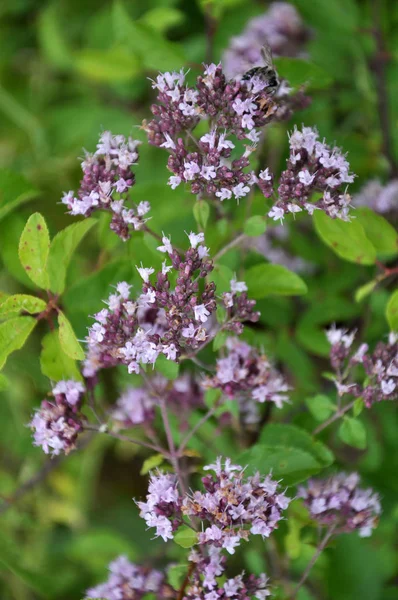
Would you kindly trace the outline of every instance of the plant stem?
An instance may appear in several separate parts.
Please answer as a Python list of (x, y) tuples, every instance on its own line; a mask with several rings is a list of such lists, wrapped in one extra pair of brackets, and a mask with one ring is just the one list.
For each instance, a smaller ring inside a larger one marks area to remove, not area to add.
[(243, 233), (242, 233), (235, 238), (225, 246), (218, 252), (217, 252), (213, 258), (214, 263), (215, 262), (231, 249), (240, 244), (246, 237), (247, 236)]
[(121, 434), (117, 433), (104, 429), (100, 426), (95, 425), (86, 423), (83, 428), (88, 431), (93, 431), (97, 433), (102, 433), (119, 440), (134, 444), (139, 446), (153, 450), (163, 455), (168, 459), (171, 460), (171, 456), (169, 452), (163, 448), (157, 445)]
[(169, 448), (169, 453), (170, 461), (174, 469), (178, 479), (179, 484), (182, 494), (186, 495), (186, 489), (180, 467), (177, 453), (173, 438), (167, 411), (165, 400), (163, 397), (159, 397), (159, 404), (161, 412), (164, 427)]
[(380, 0), (373, 0), (372, 4), (373, 10), (373, 22), (374, 26), (372, 31), (376, 44), (376, 54), (373, 61), (373, 70), (376, 81), (377, 103), (380, 125), (382, 136), (382, 151), (390, 166), (390, 175), (393, 177), (398, 175), (398, 166), (394, 156), (392, 136), (392, 125), (390, 121), (390, 113), (388, 99), (388, 93), (386, 77), (386, 64), (390, 58), (387, 52), (384, 39), (381, 20), (381, 4)]
[(299, 582), (293, 592), (292, 596), (292, 600), (296, 597), (299, 590), (305, 582), (312, 568), (329, 541), (335, 530), (336, 526), (334, 523), (327, 531), (324, 537), (318, 546), (313, 556), (307, 566)]
[(194, 426), (191, 430), (186, 436), (183, 440), (179, 447), (178, 451), (180, 456), (188, 443), (193, 436), (205, 422), (209, 420), (214, 414), (221, 403), (221, 399), (219, 399), (207, 412)]
[(344, 407), (336, 411), (337, 412), (333, 415), (323, 423), (313, 430), (312, 435), (316, 435), (321, 432), (321, 431), (340, 418), (354, 406), (355, 402), (355, 399), (348, 404)]

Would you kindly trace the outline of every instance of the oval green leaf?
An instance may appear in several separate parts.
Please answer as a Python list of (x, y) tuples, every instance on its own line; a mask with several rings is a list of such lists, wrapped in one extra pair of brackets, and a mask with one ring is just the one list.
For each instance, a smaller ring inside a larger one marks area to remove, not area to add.
[(71, 358), (75, 360), (83, 360), (85, 356), (84, 352), (76, 337), (72, 327), (70, 323), (63, 313), (60, 311), (58, 315), (59, 333), (59, 339), (61, 347), (66, 354)]
[(45, 335), (42, 340), (42, 351), (40, 357), (41, 370), (43, 374), (53, 381), (59, 381), (65, 379), (81, 380), (82, 378), (79, 370), (75, 361), (65, 353), (61, 346), (58, 330), (55, 330)]
[(186, 526), (182, 526), (174, 536), (174, 541), (180, 546), (184, 548), (189, 548), (193, 546), (197, 541), (198, 537), (196, 532), (190, 528)]
[(387, 304), (386, 311), (386, 317), (391, 330), (397, 332), (398, 332), (398, 288), (391, 295)]
[(36, 314), (42, 312), (46, 307), (46, 302), (39, 298), (26, 294), (18, 294), (8, 297), (0, 306), (0, 316), (2, 316), (11, 313), (26, 312), (30, 314)]
[(339, 256), (347, 261), (359, 264), (370, 265), (375, 263), (376, 259), (376, 249), (366, 235), (365, 231), (361, 224), (356, 220), (346, 222), (339, 219), (332, 219), (320, 210), (314, 212), (313, 218), (316, 231), (320, 238)]
[(1, 324), (0, 325), (0, 369), (4, 366), (9, 355), (16, 350), (22, 348), (38, 321), (35, 318), (27, 316), (23, 316), (10, 319)]
[(261, 264), (252, 267), (246, 271), (245, 280), (248, 287), (249, 298), (260, 299), (272, 294), (279, 295), (304, 295), (307, 291), (307, 287), (305, 283), (297, 274), (290, 271), (286, 268), (280, 265), (272, 264)]
[(50, 244), (50, 240), (46, 222), (40, 213), (34, 213), (28, 220), (20, 238), (19, 245), (19, 258), (21, 263), (30, 279), (39, 287), (43, 289), (48, 289), (49, 285), (48, 275), (46, 269), (47, 262)]
[(68, 265), (75, 250), (83, 238), (88, 232), (97, 222), (96, 220), (91, 218), (77, 223), (72, 224), (61, 231), (54, 237), (51, 243), (49, 252), (47, 268), (50, 282), (50, 290), (57, 294), (61, 294), (65, 288), (65, 282)]

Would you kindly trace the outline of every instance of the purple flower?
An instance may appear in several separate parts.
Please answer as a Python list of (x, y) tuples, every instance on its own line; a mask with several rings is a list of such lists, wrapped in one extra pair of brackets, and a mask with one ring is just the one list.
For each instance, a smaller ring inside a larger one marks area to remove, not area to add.
[(112, 418), (122, 423), (125, 428), (152, 422), (155, 416), (154, 407), (154, 402), (150, 395), (149, 391), (144, 388), (137, 388), (129, 387), (118, 399), (114, 408), (112, 409), (111, 414)]
[(364, 186), (361, 189), (358, 193), (353, 196), (353, 206), (366, 206), (377, 212), (382, 214), (392, 212), (397, 212), (398, 208), (398, 179), (394, 179), (383, 185), (379, 180), (371, 180)]
[(229, 47), (223, 55), (223, 62), (228, 78), (240, 77), (251, 68), (263, 65), (261, 50), (264, 45), (268, 45), (275, 56), (287, 56), (292, 57), (303, 56), (305, 44), (310, 36), (310, 31), (304, 24), (295, 7), (286, 2), (273, 2), (265, 13), (248, 21), (247, 25), (241, 35), (232, 38)]
[(136, 502), (140, 510), (140, 516), (145, 519), (148, 527), (154, 527), (156, 530), (155, 537), (161, 537), (165, 542), (169, 539), (173, 539), (173, 534), (175, 530), (181, 523), (181, 498), (177, 488), (177, 480), (175, 475), (159, 473), (156, 475), (152, 474), (150, 480), (146, 502)]
[[(379, 342), (371, 353), (367, 344), (362, 344), (357, 348), (353, 348), (355, 336), (355, 331), (350, 333), (346, 330), (333, 327), (326, 332), (328, 340), (331, 345), (330, 356), (331, 364), (336, 373), (336, 378), (335, 382), (339, 395), (349, 394), (355, 397), (363, 397), (366, 407), (370, 407), (376, 402), (387, 400), (396, 400), (398, 396), (398, 340), (396, 334), (390, 333), (388, 343)], [(362, 383), (358, 382), (358, 375), (354, 376), (353, 369), (357, 364), (362, 364), (367, 378), (362, 377)]]
[(81, 382), (69, 380), (67, 381), (59, 381), (53, 389), (54, 403), (44, 400), (39, 410), (35, 412), (34, 416), (29, 424), (33, 431), (34, 443), (35, 446), (41, 446), (43, 450), (46, 454), (57, 455), (61, 453), (67, 454), (75, 448), (75, 444), (78, 434), (82, 429), (82, 420), (79, 412), (82, 404), (82, 395), (85, 391), (85, 388)]
[(169, 597), (172, 590), (165, 582), (165, 578), (163, 573), (148, 567), (136, 565), (128, 560), (126, 556), (120, 556), (109, 564), (109, 577), (106, 582), (86, 591), (86, 599), (93, 598), (104, 600), (140, 600), (148, 594), (153, 594), (156, 600), (163, 600)]
[(307, 485), (299, 488), (298, 496), (303, 499), (305, 504), (314, 520), (318, 521), (321, 525), (328, 526), (334, 525), (336, 528), (335, 533), (342, 533), (358, 530), (361, 537), (370, 536), (378, 521), (378, 516), (381, 511), (379, 496), (370, 489), (365, 490), (358, 487), (360, 479), (356, 472), (348, 476), (344, 473), (340, 473), (330, 478), (323, 480), (318, 479), (310, 480)]
[[(169, 154), (168, 167), (172, 174), (168, 183), (174, 189), (183, 182), (189, 183), (192, 194), (223, 200), (234, 197), (237, 201), (247, 195), (255, 181), (254, 173), (249, 169), (249, 156), (254, 149), (252, 145), (259, 141), (261, 128), (273, 120), (285, 119), (300, 102), (294, 101), (284, 92), (276, 102), (267, 91), (267, 85), (259, 78), (254, 77), (247, 81), (227, 81), (221, 65), (212, 64), (205, 67), (203, 74), (197, 78), (195, 87), (187, 87), (184, 72), (160, 74), (152, 86), (158, 90), (157, 103), (151, 107), (154, 118), (148, 123), (143, 123), (150, 143), (167, 150)], [(199, 121), (206, 118), (213, 124), (211, 130), (196, 140), (194, 130)], [(243, 153), (232, 158), (232, 152), (235, 148), (237, 139), (250, 141)]]
[(213, 545), (224, 549), (232, 555), (242, 540), (247, 540), (251, 534), (268, 537), (277, 526), (278, 522), (282, 517), (282, 510), (286, 509), (290, 500), (282, 493), (277, 494), (278, 483), (272, 480), (270, 476), (262, 478), (258, 472), (253, 476), (244, 478), (244, 470), (238, 465), (233, 465), (228, 458), (224, 464), (219, 457), (215, 464), (203, 468), (208, 471), (214, 471), (215, 475), (208, 475), (202, 479), (205, 492), (196, 491), (190, 496), (185, 497), (182, 504), (182, 513), (190, 518), (197, 517), (204, 521), (203, 530), (198, 535), (199, 544)]
[(264, 355), (259, 354), (256, 349), (235, 338), (230, 338), (225, 342), (228, 353), (225, 357), (217, 360), (217, 366), (216, 375), (205, 380), (204, 387), (218, 388), (232, 398), (238, 399), (245, 423), (252, 423), (259, 421), (258, 403), (273, 402), (278, 408), (282, 407), (283, 403), (288, 401), (287, 393), (290, 388), (281, 376)]
[(126, 139), (123, 135), (113, 136), (108, 130), (101, 134), (95, 154), (86, 153), (85, 158), (82, 163), (83, 177), (77, 196), (71, 191), (63, 196), (62, 201), (68, 208), (70, 214), (77, 215), (90, 216), (94, 210), (104, 210), (113, 214), (110, 228), (124, 241), (130, 238), (132, 230), (140, 230), (147, 220), (143, 218), (150, 208), (149, 202), (140, 202), (136, 208), (129, 208), (125, 206), (130, 188), (134, 185), (135, 177), (130, 168), (139, 161), (137, 149), (140, 142), (131, 138)]
[[(317, 129), (303, 126), (301, 131), (295, 128), (289, 139), (290, 153), (286, 170), (281, 173), (278, 189), (278, 200), (267, 215), (275, 220), (283, 220), (286, 213), (294, 213), (306, 210), (311, 216), (315, 210), (322, 210), (330, 217), (348, 221), (351, 198), (346, 191), (347, 184), (352, 183), (354, 176), (350, 171), (349, 164), (339, 148), (329, 146), (324, 142), (320, 142)], [(311, 196), (315, 193), (323, 193), (322, 198), (310, 203)], [(265, 197), (269, 197), (269, 193), (266, 189)]]

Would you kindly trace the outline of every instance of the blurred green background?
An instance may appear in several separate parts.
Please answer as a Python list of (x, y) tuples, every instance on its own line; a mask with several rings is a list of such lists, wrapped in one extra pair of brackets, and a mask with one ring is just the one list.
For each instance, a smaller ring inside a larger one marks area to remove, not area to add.
[[(45, 216), (51, 235), (72, 222), (60, 200), (62, 193), (78, 186), (82, 148), (93, 151), (100, 131), (106, 129), (145, 141), (145, 133), (138, 126), (150, 115), (149, 107), (155, 96), (147, 77), (154, 77), (158, 70), (190, 69), (192, 77), (198, 72), (206, 54), (206, 32), (211, 14), (215, 17), (214, 60), (219, 61), (232, 36), (240, 33), (248, 19), (265, 11), (269, 3), (251, 0), (130, 0), (123, 3), (104, 0), (77, 1), (2, 0), (0, 10), (0, 194), (25, 196), (26, 203), (0, 219), (0, 290), (10, 293), (33, 289), (17, 259), (18, 239), (28, 216), (37, 209)], [(142, 460), (133, 448), (99, 437), (55, 467), (44, 481), (3, 511), (0, 541), (0, 595), (3, 600), (80, 599), (88, 586), (105, 579), (107, 562), (122, 552), (140, 562), (151, 556), (156, 565), (164, 564), (164, 544), (152, 542), (131, 498), (146, 493), (146, 477), (139, 476)], [(288, 123), (279, 124), (270, 129), (266, 155), (277, 171), (283, 167), (287, 148), (286, 131), (296, 124), (317, 125), (321, 136), (343, 147), (357, 176), (354, 191), (373, 177), (388, 178), (388, 164), (382, 152), (383, 142), (378, 113), (378, 81), (374, 74), (375, 41), (371, 31), (376, 6), (385, 41), (387, 81), (393, 153), (398, 154), (398, 3), (354, 0), (298, 0), (293, 3), (314, 33), (308, 45), (308, 57), (327, 75), (328, 85), (311, 85), (312, 105)], [(312, 264), (305, 277), (310, 293), (300, 300), (281, 298), (260, 301), (263, 329), (252, 333), (253, 339), (270, 348), (292, 382), (297, 421), (311, 427), (311, 417), (301, 411), (304, 399), (324, 386), (319, 373), (327, 369), (327, 346), (321, 328), (332, 321), (360, 327), (363, 337), (372, 343), (388, 332), (384, 314), (389, 289), (381, 288), (362, 304), (354, 303), (354, 290), (371, 279), (375, 269), (343, 262), (322, 244), (306, 221), (300, 222), (284, 244), (290, 253)], [(367, 482), (382, 494), (384, 513), (378, 530), (369, 541), (344, 535), (316, 567), (326, 597), (335, 600), (394, 600), (398, 583), (396, 541), (398, 514), (398, 426), (393, 406), (377, 406), (364, 418), (369, 443), (367, 451), (346, 450), (328, 431), (325, 437), (337, 447), (336, 454), (345, 469), (359, 469)], [(0, 495), (5, 501), (43, 466), (45, 458), (40, 449), (33, 448), (27, 422), (50, 386), (40, 369), (40, 340), (46, 332), (44, 326), (29, 341), (28, 345), (9, 359), (5, 372), (10, 383), (0, 398)], [(125, 245), (107, 230), (106, 218), (101, 217), (99, 226), (88, 235), (70, 269), (64, 307), (80, 338), (84, 338), (89, 316), (98, 310), (110, 284), (122, 279), (136, 279), (134, 264), (146, 259), (150, 250), (138, 236)], [(184, 231), (195, 227), (191, 197), (181, 186), (173, 192), (167, 185), (166, 153), (142, 144), (133, 198), (152, 202), (152, 228), (172, 234), (175, 244), (184, 244)], [(214, 250), (233, 235), (233, 231), (211, 225), (206, 240)], [(311, 550), (304, 544), (292, 564), (299, 574)], [(112, 380), (103, 392), (106, 402), (112, 403), (117, 395)], [(229, 253), (229, 268), (239, 270), (239, 253)], [(248, 570), (257, 562), (249, 551), (242, 557)], [(234, 217), (237, 227), (244, 218), (244, 207), (237, 208)], [(254, 203), (258, 213), (264, 214), (263, 201)], [(286, 529), (276, 536), (282, 549)], [(172, 549), (169, 561), (180, 556), (178, 549)]]

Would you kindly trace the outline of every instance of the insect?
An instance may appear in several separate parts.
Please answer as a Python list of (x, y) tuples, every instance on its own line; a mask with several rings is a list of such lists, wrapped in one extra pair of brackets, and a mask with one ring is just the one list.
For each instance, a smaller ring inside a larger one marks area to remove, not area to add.
[(246, 81), (251, 79), (254, 75), (264, 80), (267, 84), (267, 92), (272, 95), (276, 92), (279, 86), (279, 81), (277, 73), (273, 64), (272, 53), (271, 48), (267, 45), (262, 47), (261, 52), (262, 57), (264, 62), (264, 66), (260, 66), (254, 67), (248, 71), (243, 75), (242, 80)]

